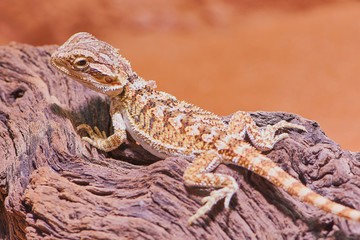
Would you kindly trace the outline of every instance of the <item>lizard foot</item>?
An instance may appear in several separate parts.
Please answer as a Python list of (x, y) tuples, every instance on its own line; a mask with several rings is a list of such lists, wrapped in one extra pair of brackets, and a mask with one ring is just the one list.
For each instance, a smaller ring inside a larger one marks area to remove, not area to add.
[(281, 140), (282, 140), (289, 137), (289, 133), (284, 133), (277, 135), (275, 135), (278, 130), (285, 128), (290, 128), (297, 129), (302, 131), (307, 132), (306, 128), (304, 126), (296, 124), (290, 123), (284, 120), (282, 120), (274, 125), (267, 125), (266, 128), (261, 130), (262, 141), (258, 141), (260, 142), (258, 144), (254, 144), (258, 150), (263, 151), (267, 151), (273, 149), (274, 145)]
[(116, 131), (116, 129), (114, 134), (108, 137), (106, 135), (105, 131), (101, 131), (96, 127), (94, 127), (94, 131), (89, 125), (85, 124), (82, 124), (77, 127), (78, 132), (80, 130), (85, 130), (89, 136), (90, 137), (81, 137), (83, 138), (81, 139), (86, 141), (96, 148), (106, 152), (112, 151), (122, 144), (126, 139), (126, 135), (125, 130), (121, 131)]
[(188, 223), (189, 226), (195, 221), (199, 218), (206, 214), (218, 201), (224, 198), (225, 198), (224, 205), (226, 210), (227, 209), (229, 208), (230, 201), (233, 195), (237, 190), (237, 186), (235, 190), (233, 187), (224, 187), (224, 188), (217, 190), (211, 192), (209, 196), (202, 199), (202, 204), (204, 205), (197, 210), (197, 211), (193, 216), (189, 218)]
[(89, 136), (90, 137), (82, 137), (82, 140), (84, 140), (88, 142), (92, 145), (97, 145), (97, 142), (100, 142), (107, 138), (106, 135), (105, 131), (103, 131), (101, 132), (95, 125), (94, 130), (88, 125), (86, 124), (82, 124), (77, 127), (77, 131), (84, 130), (86, 131)]

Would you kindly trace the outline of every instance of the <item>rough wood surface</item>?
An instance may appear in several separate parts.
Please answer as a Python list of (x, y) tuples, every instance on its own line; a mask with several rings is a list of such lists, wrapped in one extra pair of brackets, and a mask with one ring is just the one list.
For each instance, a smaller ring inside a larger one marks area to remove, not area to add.
[[(49, 64), (49, 56), (56, 46), (35, 47), (14, 43), (0, 48), (0, 238), (7, 239), (352, 239), (360, 239), (360, 223), (350, 222), (325, 213), (290, 196), (263, 179), (245, 169), (231, 166), (221, 166), (215, 171), (228, 173), (240, 183), (240, 188), (232, 200), (230, 211), (225, 211), (222, 202), (207, 216), (191, 227), (187, 228), (187, 220), (201, 206), (201, 199), (209, 191), (183, 186), (182, 175), (189, 162), (181, 158), (156, 159), (131, 140), (112, 153), (100, 152), (82, 141), (75, 128), (80, 122), (98, 126), (107, 132), (111, 129), (106, 98), (86, 88), (56, 71)], [(312, 189), (333, 200), (360, 210), (360, 154), (343, 150), (325, 135), (316, 122), (307, 120), (293, 114), (257, 112), (251, 115), (259, 125), (273, 124), (281, 119), (289, 120), (295, 118), (310, 131), (305, 134), (290, 132), (291, 138), (278, 143), (273, 151), (265, 153), (281, 167)]]

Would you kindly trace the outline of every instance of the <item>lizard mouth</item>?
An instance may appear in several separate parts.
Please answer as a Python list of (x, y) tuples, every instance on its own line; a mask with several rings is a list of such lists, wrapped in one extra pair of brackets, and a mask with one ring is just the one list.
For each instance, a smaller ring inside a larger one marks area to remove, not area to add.
[(51, 55), (51, 59), (50, 61), (51, 65), (61, 72), (64, 73), (69, 76), (73, 77), (77, 76), (73, 74), (69, 71), (70, 66), (68, 66), (67, 62), (63, 60), (57, 56), (57, 52), (55, 52)]

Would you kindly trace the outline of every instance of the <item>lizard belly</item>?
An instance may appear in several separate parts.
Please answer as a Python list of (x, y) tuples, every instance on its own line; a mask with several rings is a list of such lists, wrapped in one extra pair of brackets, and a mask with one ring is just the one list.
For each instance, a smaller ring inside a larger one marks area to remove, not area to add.
[(127, 112), (121, 111), (122, 115), (126, 128), (126, 129), (133, 139), (137, 142), (146, 150), (152, 154), (162, 159), (166, 159), (165, 158), (170, 156), (174, 156), (173, 154), (169, 154), (161, 152), (156, 149), (152, 146), (146, 142), (146, 140), (140, 137), (133, 125), (129, 119), (126, 113)]

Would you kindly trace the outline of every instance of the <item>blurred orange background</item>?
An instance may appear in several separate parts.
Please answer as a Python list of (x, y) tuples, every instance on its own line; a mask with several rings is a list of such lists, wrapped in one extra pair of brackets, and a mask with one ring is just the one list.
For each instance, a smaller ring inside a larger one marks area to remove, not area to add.
[(156, 80), (159, 89), (221, 115), (227, 115), (238, 110), (251, 111), (283, 111), (295, 113), (318, 122), (327, 135), (346, 149), (359, 152), (360, 126), (360, 108), (358, 101), (360, 82), (360, 1), (260, 0), (151, 0), (64, 0), (60, 1), (38, 0), (0, 0), (0, 44), (4, 45), (11, 41), (15, 41), (34, 45), (61, 44), (71, 35), (80, 31), (87, 31), (119, 48), (123, 54), (132, 64), (134, 70), (147, 80)]

